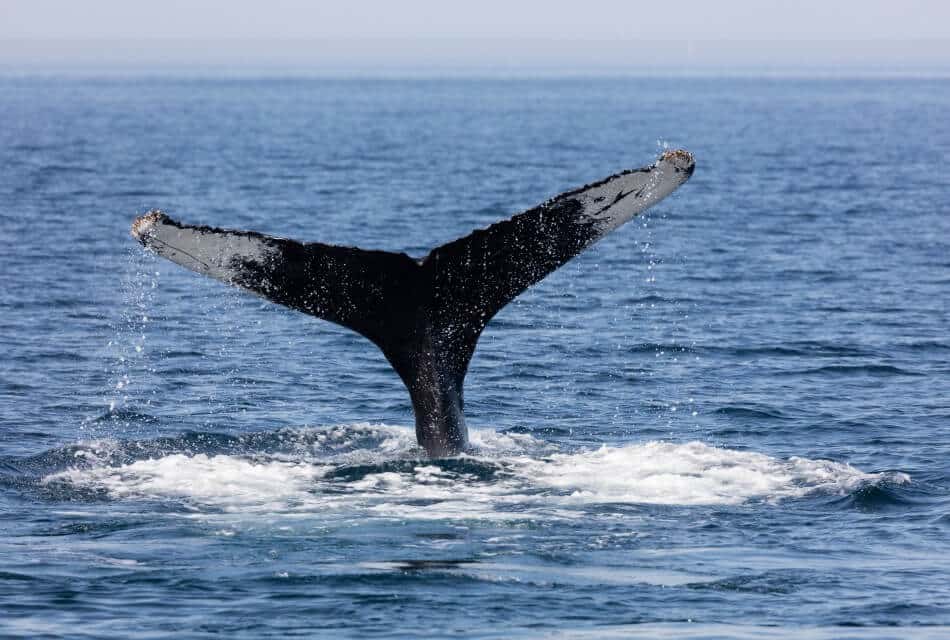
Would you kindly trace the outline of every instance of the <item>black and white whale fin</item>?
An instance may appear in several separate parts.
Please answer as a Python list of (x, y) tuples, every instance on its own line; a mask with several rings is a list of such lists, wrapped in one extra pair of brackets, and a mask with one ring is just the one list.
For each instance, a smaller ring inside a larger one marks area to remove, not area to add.
[(692, 175), (695, 165), (692, 155), (682, 150), (665, 152), (654, 165), (640, 169), (628, 170), (591, 184), (559, 195), (532, 209), (434, 249), (423, 261), (422, 268), (431, 273), (434, 321), (455, 342), (454, 367), (463, 377), (481, 331), (494, 315), (517, 296), (612, 231), (672, 193)]
[(269, 300), (354, 330), (373, 341), (386, 352), (394, 339), (401, 340), (413, 320), (418, 303), (414, 298), (419, 264), (408, 255), (315, 243), (304, 243), (257, 233), (182, 224), (159, 211), (152, 211), (134, 220), (131, 232), (146, 248), (188, 269), (244, 289)]
[(664, 153), (653, 166), (620, 173), (563, 194), (521, 214), (434, 249), (420, 263), (405, 254), (295, 241), (251, 232), (182, 224), (155, 210), (135, 219), (131, 232), (148, 249), (186, 268), (247, 290), (272, 301), (352, 329), (376, 343), (409, 386), (422, 363), (435, 357), (460, 386), (480, 334), (490, 319), (510, 301), (614, 229), (669, 195), (689, 178), (695, 168), (692, 156), (684, 150)]

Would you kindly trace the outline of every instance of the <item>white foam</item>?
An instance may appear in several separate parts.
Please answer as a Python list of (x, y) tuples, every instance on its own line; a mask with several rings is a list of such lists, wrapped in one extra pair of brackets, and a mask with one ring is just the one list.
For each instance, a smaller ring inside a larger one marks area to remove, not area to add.
[(524, 460), (519, 471), (535, 484), (567, 492), (575, 502), (605, 502), (686, 505), (715, 504), (737, 504), (752, 500), (773, 501), (804, 496), (812, 492), (845, 493), (881, 478), (880, 474), (867, 474), (845, 463), (794, 457), (785, 461), (759, 453), (717, 448), (698, 442), (678, 444), (663, 441), (619, 447), (602, 447), (598, 450), (571, 454), (555, 454), (544, 460)]
[(84, 470), (74, 469), (46, 477), (44, 481), (65, 481), (78, 486), (90, 486), (106, 489), (113, 498), (123, 499), (139, 497), (152, 498), (186, 498), (192, 502), (228, 506), (253, 505), (269, 505), (278, 509), (288, 501), (296, 498), (325, 473), (328, 467), (309, 463), (267, 462), (255, 462), (234, 456), (222, 455), (217, 456), (173, 454), (156, 459), (142, 460), (118, 467), (98, 467)]
[[(716, 447), (698, 442), (681, 444), (658, 441), (566, 453), (527, 435), (498, 434), (488, 430), (474, 431), (472, 439), (480, 449), (478, 455), (464, 456), (458, 465), (448, 466), (412, 458), (417, 454), (411, 429), (387, 426), (355, 425), (309, 434), (312, 446), (268, 458), (174, 453), (117, 467), (76, 468), (46, 477), (44, 482), (61, 482), (104, 490), (117, 499), (161, 498), (182, 500), (200, 509), (204, 505), (235, 512), (336, 514), (350, 518), (371, 517), (410, 519), (537, 519), (582, 517), (584, 505), (619, 503), (669, 505), (734, 505), (758, 501), (774, 502), (817, 494), (846, 494), (871, 483), (910, 481), (904, 474), (868, 474), (844, 463), (800, 458), (781, 459), (758, 453)], [(346, 443), (370, 432), (386, 446), (338, 453), (321, 453), (320, 442)], [(352, 464), (380, 464), (380, 472), (332, 474)]]

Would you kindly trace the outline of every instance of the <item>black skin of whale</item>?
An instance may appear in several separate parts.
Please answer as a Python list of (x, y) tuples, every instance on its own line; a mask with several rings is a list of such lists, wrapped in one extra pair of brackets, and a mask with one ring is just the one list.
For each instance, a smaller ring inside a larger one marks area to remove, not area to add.
[(431, 458), (454, 455), (467, 448), (463, 382), (479, 336), (491, 318), (509, 302), (609, 232), (670, 193), (689, 178), (696, 165), (686, 151), (667, 152), (651, 167), (627, 171), (560, 195), (532, 209), (434, 249), (420, 261), (405, 254), (302, 242), (255, 233), (181, 224), (159, 211), (152, 211), (134, 220), (131, 234), (147, 248), (183, 266), (247, 290), (269, 300), (352, 329), (378, 345), (407, 388), (414, 408), (417, 440)]

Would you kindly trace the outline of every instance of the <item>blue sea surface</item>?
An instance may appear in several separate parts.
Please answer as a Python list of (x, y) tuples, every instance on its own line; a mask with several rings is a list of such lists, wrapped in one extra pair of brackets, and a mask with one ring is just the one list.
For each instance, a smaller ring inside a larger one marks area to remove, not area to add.
[[(920, 79), (679, 79), (404, 80), (5, 77), (0, 88), (0, 636), (39, 638), (475, 637), (480, 638), (950, 638), (950, 81)], [(415, 255), (620, 169), (644, 165), (674, 146), (692, 151), (697, 172), (678, 192), (529, 290), (495, 318), (483, 335), (467, 378), (466, 412), (476, 450), (452, 460), (426, 460), (416, 446), (409, 396), (378, 350), (357, 334), (249, 296), (149, 255), (128, 236), (132, 217), (154, 207), (189, 222)]]

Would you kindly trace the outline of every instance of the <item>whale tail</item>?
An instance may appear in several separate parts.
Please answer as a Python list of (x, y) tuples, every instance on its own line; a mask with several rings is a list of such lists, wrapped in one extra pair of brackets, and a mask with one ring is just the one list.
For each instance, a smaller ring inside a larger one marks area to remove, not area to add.
[(490, 319), (510, 301), (617, 227), (667, 196), (687, 180), (694, 170), (694, 160), (687, 151), (670, 151), (649, 167), (625, 171), (553, 198), (532, 209), (434, 249), (420, 261), (405, 254), (296, 241), (256, 233), (182, 224), (155, 210), (135, 219), (131, 234), (148, 249), (186, 268), (244, 289), (269, 300), (354, 330), (378, 346), (406, 385), (414, 405), (418, 441), (431, 456), (458, 453), (466, 445), (462, 385), (479, 336)]

